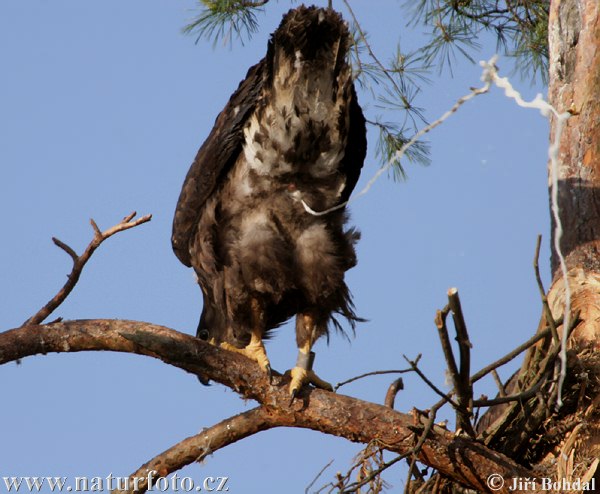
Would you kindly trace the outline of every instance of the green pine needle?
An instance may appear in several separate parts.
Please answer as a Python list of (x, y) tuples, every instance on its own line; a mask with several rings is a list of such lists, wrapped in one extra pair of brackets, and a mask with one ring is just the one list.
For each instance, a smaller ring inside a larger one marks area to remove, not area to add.
[(234, 37), (244, 43), (244, 38), (250, 39), (259, 27), (255, 12), (262, 10), (261, 6), (267, 3), (266, 1), (220, 0), (200, 0), (204, 7), (197, 18), (182, 29), (185, 34), (192, 34), (196, 36), (196, 44), (202, 39), (212, 40), (214, 46), (220, 40), (231, 45)]

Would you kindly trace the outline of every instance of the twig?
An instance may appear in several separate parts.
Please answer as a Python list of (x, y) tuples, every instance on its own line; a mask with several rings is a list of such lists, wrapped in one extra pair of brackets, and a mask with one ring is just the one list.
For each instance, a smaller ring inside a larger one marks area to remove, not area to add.
[(407, 480), (404, 491), (407, 494), (410, 492), (410, 488), (411, 480), (419, 453), (420, 453), (427, 437), (433, 427), (438, 410), (443, 406), (443, 402), (439, 402), (430, 409), (427, 423), (426, 423), (417, 443), (413, 449), (411, 461), (409, 465), (409, 470), (407, 476)]
[(75, 264), (78, 260), (78, 256), (74, 250), (69, 246), (58, 239), (52, 236), (52, 240), (54, 243), (56, 245), (67, 253), (72, 259)]
[[(550, 403), (555, 401), (555, 407), (558, 411), (562, 405), (561, 397), (562, 387), (564, 383), (563, 366), (566, 371), (566, 355), (563, 355), (565, 351), (565, 343), (580, 321), (580, 315), (581, 311), (577, 310), (573, 315), (565, 313), (563, 316), (564, 317), (563, 328), (563, 334), (561, 339), (549, 353), (545, 360), (546, 365), (544, 366), (545, 370), (549, 370), (553, 363), (554, 363), (556, 368), (555, 375), (558, 375), (557, 386), (552, 392)], [(560, 357), (558, 362), (554, 362), (554, 361), (557, 356)], [(553, 356), (555, 357), (553, 359), (549, 358)], [(564, 327), (565, 323), (568, 327)]]
[(334, 391), (337, 391), (341, 387), (345, 385), (360, 379), (376, 375), (393, 374), (400, 374), (404, 373), (413, 372), (413, 369), (403, 369), (399, 370), (387, 370), (373, 371), (362, 374), (341, 382), (338, 382), (334, 387)]
[(404, 359), (411, 365), (411, 369), (418, 374), (421, 379), (437, 394), (442, 398), (444, 403), (447, 402), (451, 404), (457, 410), (459, 407), (458, 403), (451, 399), (451, 393), (446, 394), (434, 385), (423, 373), (417, 366), (418, 361), (422, 355), (419, 354), (415, 360), (416, 361), (412, 361), (407, 358), (406, 355), (403, 355)]
[(547, 327), (540, 331), (528, 340), (514, 349), (504, 356), (483, 368), (471, 377), (471, 383), (473, 384), (494, 370), (503, 365), (504, 365), (512, 360), (520, 354), (551, 334), (551, 328)]
[(273, 416), (266, 411), (264, 407), (260, 406), (226, 419), (210, 427), (203, 430), (198, 434), (182, 441), (160, 454), (142, 466), (135, 472), (130, 475), (126, 490), (114, 490), (112, 494), (120, 494), (131, 493), (142, 494), (147, 491), (149, 487), (148, 482), (149, 478), (163, 477), (194, 462), (199, 462), (212, 453), (228, 445), (249, 436), (276, 426)]
[(448, 304), (444, 309), (436, 311), (435, 322), (436, 327), (437, 327), (441, 345), (447, 365), (448, 371), (452, 377), (452, 381), (455, 387), (458, 380), (458, 368), (453, 353), (446, 324), (446, 319), (450, 309)]
[[(492, 372), (497, 368), (511, 361), (524, 351), (536, 344), (539, 341), (545, 338), (551, 334), (549, 327), (546, 327), (531, 338), (504, 356), (483, 368), (472, 376), (470, 380), (472, 385), (473, 384)], [(438, 402), (433, 406), (441, 406), (444, 404), (450, 402), (448, 398), (452, 396), (455, 392), (454, 388), (448, 393)], [(560, 324), (562, 323), (562, 318), (559, 318), (557, 322)]]
[(356, 494), (358, 489), (363, 486), (370, 482), (377, 477), (384, 471), (396, 463), (407, 457), (409, 453), (407, 453), (398, 456), (383, 465), (375, 470), (371, 472), (364, 478), (347, 486), (340, 494)]
[(502, 397), (506, 396), (506, 392), (504, 386), (495, 368), (491, 372), (493, 378), (498, 388), (499, 396)]
[[(337, 472), (335, 476), (335, 482), (330, 482), (321, 487), (315, 494), (319, 494), (329, 487), (328, 494), (335, 492), (339, 494), (359, 494), (362, 486), (368, 485), (368, 492), (383, 492), (388, 487), (386, 482), (381, 477), (381, 473), (394, 464), (406, 457), (410, 452), (401, 455), (388, 462), (384, 462), (383, 457), (383, 450), (390, 447), (378, 439), (374, 439), (355, 457), (355, 461), (345, 473)], [(352, 483), (350, 480), (358, 469), (357, 480)]]
[(548, 326), (549, 324), (553, 339), (555, 342), (560, 340), (557, 328), (557, 323), (552, 314), (541, 277), (539, 267), (539, 258), (542, 236), (538, 234), (537, 238), (533, 263), (537, 284), (542, 302), (545, 316)]
[[(435, 322), (447, 365), (447, 368), (452, 380), (454, 387), (457, 393), (457, 405), (454, 406), (457, 417), (457, 423), (458, 427), (466, 432), (472, 437), (474, 437), (474, 432), (469, 420), (470, 410), (469, 405), (471, 401), (468, 396), (469, 394), (464, 388), (471, 389), (470, 385), (465, 386), (463, 382), (454, 356), (449, 337), (446, 323), (446, 319), (451, 309), (452, 302), (456, 311), (460, 311), (460, 305), (456, 306), (456, 301), (450, 302), (451, 295), (451, 291), (448, 292), (449, 303), (445, 308), (436, 312)], [(456, 327), (456, 317), (453, 312)]]
[(305, 494), (308, 494), (310, 489), (324, 472), (334, 461), (332, 458), (320, 471), (319, 471), (315, 477), (305, 489)]
[[(369, 55), (382, 72), (390, 82), (398, 94), (402, 96), (403, 93), (397, 83), (391, 75), (389, 70), (385, 67), (375, 54), (371, 47), (361, 26), (348, 1), (349, 0), (343, 0), (343, 2), (351, 16), (362, 40), (364, 43)], [(403, 103), (408, 105), (408, 102), (404, 100), (403, 96)]]
[[(487, 407), (515, 401), (521, 401), (529, 398), (537, 393), (541, 387), (546, 381), (543, 379), (554, 363), (560, 351), (561, 347), (560, 339), (549, 351), (540, 365), (540, 369), (533, 380), (529, 388), (520, 393), (508, 396), (503, 396), (493, 399), (482, 399), (473, 401), (473, 406), (478, 407)], [(577, 312), (572, 319), (569, 328), (566, 329), (569, 335), (572, 332), (579, 321), (579, 312)], [(546, 328), (542, 332), (538, 333), (538, 340), (542, 338), (544, 333), (548, 334), (551, 328)], [(531, 341), (535, 339), (533, 338), (528, 341), (530, 347)], [(471, 381), (474, 382), (474, 377)]]
[(460, 407), (457, 411), (457, 421), (459, 428), (466, 432), (471, 437), (475, 437), (475, 432), (471, 423), (473, 390), (470, 381), (470, 351), (472, 347), (469, 338), (457, 288), (450, 288), (447, 293), (448, 297), (448, 304), (452, 313), (456, 334), (456, 340), (459, 346), (460, 368), (456, 377), (455, 388), (457, 392), (457, 400)]
[(54, 244), (64, 251), (72, 258), (73, 262), (72, 270), (68, 277), (67, 281), (54, 297), (43, 307), (35, 314), (22, 324), (24, 326), (38, 324), (42, 323), (57, 308), (61, 305), (71, 292), (78, 281), (84, 267), (94, 252), (101, 244), (104, 241), (116, 233), (136, 227), (151, 220), (152, 215), (146, 215), (140, 218), (133, 220), (137, 213), (133, 212), (127, 216), (119, 223), (105, 231), (101, 232), (94, 220), (89, 220), (95, 233), (93, 238), (82, 255), (79, 257), (73, 249), (63, 242), (56, 238), (52, 238)]
[(394, 408), (395, 398), (398, 392), (404, 388), (403, 381), (401, 377), (391, 383), (387, 391), (384, 403), (388, 408)]
[(485, 399), (473, 400), (473, 407), (489, 407), (497, 405), (511, 402), (516, 401), (521, 401), (526, 400), (533, 396), (540, 390), (542, 386), (546, 381), (541, 379), (528, 389), (520, 393), (512, 395), (506, 396), (501, 396), (497, 398), (491, 399)]
[[(492, 443), (494, 439), (503, 435), (518, 413), (528, 413), (531, 407), (524, 402), (523, 393), (531, 393), (531, 397), (535, 395), (535, 391), (548, 381), (548, 376), (557, 361), (558, 354), (561, 350), (561, 342), (556, 342), (553, 347), (547, 351), (542, 361), (538, 363), (535, 369), (533, 377), (525, 383), (529, 387), (520, 394), (512, 397), (498, 398), (512, 403), (494, 422), (494, 425), (482, 433), (482, 437), (485, 437), (484, 444), (488, 445)], [(567, 337), (571, 334), (574, 329), (579, 322), (579, 310), (570, 318), (570, 323), (565, 330)], [(554, 385), (554, 390), (550, 394), (549, 403), (553, 402), (558, 391), (558, 387)], [(528, 427), (534, 427), (532, 418), (528, 416)], [(545, 328), (546, 336), (550, 334), (549, 328)], [(537, 423), (540, 423), (541, 418), (536, 418)]]

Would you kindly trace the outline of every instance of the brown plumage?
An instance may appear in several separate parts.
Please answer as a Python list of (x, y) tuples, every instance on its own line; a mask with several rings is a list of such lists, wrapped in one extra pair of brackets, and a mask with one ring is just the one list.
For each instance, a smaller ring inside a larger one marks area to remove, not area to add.
[(269, 331), (295, 315), (299, 360), (292, 374), (291, 392), (293, 396), (305, 382), (327, 387), (312, 371), (311, 347), (315, 340), (328, 331), (328, 325), (339, 326), (332, 316), (337, 313), (347, 318), (354, 327), (356, 319), (343, 274), (357, 263), (354, 248), (358, 235), (353, 229), (345, 230), (346, 214), (343, 209), (321, 216), (306, 213), (300, 198), (317, 211), (330, 208), (347, 200), (358, 179), (366, 151), (365, 121), (357, 101), (347, 57), (350, 41), (346, 24), (334, 10), (302, 6), (287, 13), (269, 42), (266, 58), (253, 66), (216, 120), (214, 128), (201, 148), (185, 179), (175, 214), (172, 241), (175, 253), (184, 264), (194, 268), (203, 294), (204, 304), (198, 330), (199, 337), (254, 358), (270, 372), (262, 341)]

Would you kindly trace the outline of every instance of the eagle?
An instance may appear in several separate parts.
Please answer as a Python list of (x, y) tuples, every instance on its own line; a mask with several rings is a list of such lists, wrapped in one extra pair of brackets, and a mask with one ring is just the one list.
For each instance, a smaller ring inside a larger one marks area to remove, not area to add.
[(342, 329), (335, 315), (346, 317), (353, 330), (358, 319), (344, 278), (346, 271), (356, 265), (355, 244), (360, 236), (355, 229), (346, 227), (347, 217), (345, 205), (358, 180), (366, 153), (365, 119), (358, 103), (348, 56), (352, 41), (346, 24), (338, 13), (331, 9), (300, 6), (285, 14), (278, 29), (271, 35), (265, 57), (249, 69), (246, 76), (216, 119), (213, 129), (197, 154), (184, 181), (174, 216), (172, 242), (175, 254), (183, 264), (194, 269), (203, 297), (203, 306), (197, 332), (197, 337), (220, 347), (243, 354), (257, 362), (271, 378), (271, 368), (263, 342), (272, 330), (296, 315), (297, 362), (291, 371), (289, 390), (292, 401), (305, 383), (331, 390), (331, 385), (317, 376), (312, 368), (314, 359), (313, 344), (331, 328)]

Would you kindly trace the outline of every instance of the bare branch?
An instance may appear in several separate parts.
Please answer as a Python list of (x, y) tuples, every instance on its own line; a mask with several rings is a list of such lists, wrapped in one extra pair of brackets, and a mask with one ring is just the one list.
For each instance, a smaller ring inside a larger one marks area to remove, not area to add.
[(24, 322), (23, 326), (29, 325), (40, 324), (57, 308), (61, 305), (71, 292), (77, 283), (84, 267), (94, 252), (104, 240), (119, 232), (130, 229), (147, 222), (151, 220), (152, 215), (146, 215), (136, 220), (132, 221), (137, 213), (133, 212), (127, 216), (119, 223), (102, 233), (93, 219), (90, 220), (94, 233), (94, 237), (82, 255), (78, 256), (74, 250), (63, 242), (53, 237), (52, 239), (54, 243), (71, 257), (73, 261), (73, 265), (72, 270), (68, 277), (67, 281), (54, 297), (43, 307), (39, 311)]
[(540, 379), (540, 380), (527, 390), (517, 394), (513, 395), (505, 396), (501, 396), (497, 398), (493, 399), (481, 399), (473, 401), (473, 407), (490, 407), (495, 405), (507, 403), (515, 401), (521, 401), (526, 400), (532, 397), (540, 390), (542, 386), (546, 381)]
[(310, 489), (324, 472), (333, 462), (334, 460), (332, 459), (319, 471), (315, 477), (311, 482), (305, 489), (305, 494), (308, 494)]
[(411, 365), (411, 369), (418, 374), (421, 379), (437, 394), (442, 397), (443, 401), (449, 403), (456, 409), (460, 408), (459, 407), (458, 403), (451, 399), (451, 393), (446, 394), (442, 391), (430, 381), (418, 367), (418, 361), (421, 355), (420, 355), (413, 361), (409, 360), (405, 355), (403, 355), (404, 359)]
[[(114, 490), (114, 494), (136, 493), (142, 494), (148, 490), (148, 472), (155, 472), (156, 477), (164, 477), (192, 463), (202, 461), (205, 457), (222, 448), (246, 437), (271, 428), (277, 426), (274, 416), (263, 407), (257, 407), (224, 420), (202, 431), (198, 434), (182, 441), (160, 454), (142, 466), (130, 476), (129, 489), (124, 491)], [(139, 480), (134, 483), (135, 477)]]
[[(318, 389), (304, 387), (295, 401), (289, 405), (288, 377), (276, 376), (272, 384), (258, 365), (243, 356), (218, 348), (191, 336), (163, 327), (141, 322), (114, 320), (75, 320), (40, 326), (27, 326), (0, 333), (0, 364), (10, 362), (30, 355), (54, 352), (72, 352), (90, 350), (108, 350), (141, 354), (151, 356), (192, 373), (224, 384), (248, 399), (253, 399), (266, 406), (272, 415), (271, 426), (297, 427), (306, 428), (368, 444), (375, 438), (389, 451), (404, 454), (414, 451), (414, 431), (422, 432), (420, 427), (415, 428), (412, 416), (395, 411), (387, 407)], [(530, 472), (507, 457), (465, 437), (456, 436), (440, 426), (433, 426), (423, 443), (417, 459), (457, 482), (475, 489), (486, 490), (485, 479), (494, 472), (508, 478), (533, 476)], [(497, 492), (508, 494), (508, 489)]]
[(457, 411), (457, 419), (458, 427), (463, 430), (471, 437), (475, 437), (475, 432), (470, 420), (472, 412), (472, 403), (473, 392), (470, 380), (470, 350), (473, 346), (470, 342), (462, 310), (457, 288), (452, 288), (448, 290), (448, 304), (452, 313), (456, 334), (456, 340), (459, 346), (460, 367), (458, 373), (452, 375), (458, 379), (454, 382), (457, 395), (457, 400), (460, 408)]
[(447, 364), (447, 368), (450, 375), (455, 386), (459, 379), (458, 369), (451, 345), (446, 324), (446, 319), (450, 309), (449, 304), (445, 308), (436, 312), (435, 320), (435, 324), (438, 330), (441, 345), (445, 358)]
[[(90, 221), (90, 223), (94, 231), (95, 237), (100, 237), (103, 235), (102, 234), (97, 224), (93, 218), (91, 218)], [(127, 216), (123, 221), (126, 222), (127, 220)]]
[(553, 338), (555, 342), (560, 340), (557, 329), (558, 325), (553, 316), (548, 302), (544, 286), (541, 277), (539, 267), (539, 256), (542, 238), (539, 234), (536, 241), (536, 245), (533, 264), (536, 280), (542, 302), (545, 318), (550, 328)]
[(392, 382), (387, 391), (386, 396), (384, 402), (385, 406), (390, 408), (394, 408), (395, 398), (398, 392), (404, 388), (402, 378), (399, 378)]
[(398, 462), (405, 458), (409, 454), (407, 453), (398, 456), (389, 461), (385, 463), (380, 467), (376, 469), (371, 472), (366, 476), (360, 480), (349, 485), (345, 487), (341, 494), (355, 494), (360, 491), (358, 489), (363, 486), (369, 483), (373, 480), (380, 476), (381, 473)]
[(496, 361), (488, 365), (476, 373), (471, 378), (471, 383), (473, 384), (494, 370), (503, 365), (504, 365), (512, 360), (520, 354), (534, 345), (539, 341), (549, 336), (551, 332), (550, 328), (547, 327), (536, 334), (528, 340), (507, 354)]
[(504, 397), (502, 396), (506, 396), (506, 391), (498, 373), (494, 368), (491, 372), (491, 374), (498, 388), (499, 396)]
[[(360, 24), (352, 9), (348, 0), (343, 0), (343, 2), (351, 16), (362, 40), (366, 47), (371, 58), (381, 71), (385, 75), (389, 82), (395, 89), (398, 94), (405, 94), (399, 87), (394, 79), (390, 74), (391, 71), (386, 68), (379, 59), (376, 55), (372, 49)], [(407, 104), (409, 102), (404, 102)]]
[(428, 435), (433, 428), (437, 412), (443, 404), (443, 402), (439, 402), (430, 409), (428, 419), (419, 438), (419, 439), (412, 452), (412, 456), (407, 477), (407, 480), (404, 492), (409, 494), (410, 488), (411, 480), (417, 460)]
[(344, 381), (337, 383), (334, 387), (334, 391), (336, 391), (341, 387), (345, 385), (360, 379), (376, 375), (395, 374), (400, 374), (404, 373), (413, 372), (413, 369), (409, 368), (410, 369), (392, 370), (385, 370), (373, 371), (369, 372), (356, 376)]
[[(553, 347), (544, 352), (543, 358), (539, 361), (528, 364), (531, 372), (524, 375), (524, 381), (518, 385), (528, 387), (519, 394), (511, 396), (497, 398), (495, 403), (489, 400), (480, 404), (487, 406), (511, 402), (499, 415), (494, 417), (492, 422), (487, 425), (481, 435), (485, 444), (490, 445), (494, 443), (496, 438), (502, 437), (510, 426), (512, 429), (510, 444), (504, 444), (504, 451), (509, 451), (527, 437), (528, 431), (532, 430), (548, 416), (549, 408), (545, 403), (554, 403), (558, 387), (554, 385), (554, 390), (545, 401), (543, 408), (536, 410), (532, 399), (545, 383), (551, 382), (550, 376), (555, 365), (561, 348), (561, 341), (555, 343)], [(579, 322), (579, 312), (576, 312), (570, 320), (568, 327), (564, 329), (568, 338)], [(518, 416), (527, 420), (527, 428), (520, 427)], [(550, 330), (546, 327), (546, 337)]]
[(52, 237), (52, 239), (53, 243), (66, 252), (72, 259), (74, 263), (76, 263), (78, 258), (78, 256), (74, 250), (69, 246), (55, 237)]

